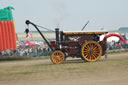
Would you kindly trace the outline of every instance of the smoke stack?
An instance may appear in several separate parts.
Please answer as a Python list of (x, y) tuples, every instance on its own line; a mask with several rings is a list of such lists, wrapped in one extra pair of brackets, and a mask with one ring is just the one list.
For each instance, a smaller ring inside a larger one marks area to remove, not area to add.
[(55, 28), (56, 38), (56, 44), (58, 47), (59, 43), (59, 28)]

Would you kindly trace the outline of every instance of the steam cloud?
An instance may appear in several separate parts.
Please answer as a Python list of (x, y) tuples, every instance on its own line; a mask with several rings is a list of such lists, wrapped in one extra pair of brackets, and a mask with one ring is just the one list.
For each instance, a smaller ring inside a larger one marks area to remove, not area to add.
[[(61, 25), (63, 21), (67, 19), (69, 15), (66, 9), (66, 3), (65, 5), (64, 0), (53, 0), (52, 3), (54, 11), (55, 9), (56, 14), (55, 18), (53, 20), (56, 26), (56, 27), (60, 27), (60, 25)], [(53, 1), (54, 1), (54, 2), (53, 3)]]

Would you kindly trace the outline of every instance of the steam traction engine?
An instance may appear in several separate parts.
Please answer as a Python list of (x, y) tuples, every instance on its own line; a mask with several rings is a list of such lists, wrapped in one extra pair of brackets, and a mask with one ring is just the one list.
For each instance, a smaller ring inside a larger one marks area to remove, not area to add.
[(105, 36), (103, 40), (101, 42), (100, 40), (100, 36), (104, 34), (106, 34), (109, 32), (67, 32), (59, 31), (58, 27), (56, 30), (55, 28), (56, 40), (57, 41), (52, 41), (49, 43), (42, 33), (40, 31), (37, 26), (38, 25), (36, 25), (28, 20), (26, 20), (26, 23), (27, 25), (32, 24), (37, 30), (42, 37), (45, 41), (49, 47), (51, 49), (52, 53), (50, 57), (52, 62), (55, 64), (59, 64), (63, 62), (67, 57), (79, 57), (84, 60), (87, 61), (97, 61), (100, 57), (104, 55), (106, 51), (107, 41), (105, 40), (109, 37), (114, 36), (119, 37), (123, 42), (124, 40), (120, 35), (112, 33)]
[(98, 60), (101, 56), (105, 54), (106, 48), (106, 39), (105, 39), (102, 41), (98, 40), (100, 39), (100, 35), (108, 33), (106, 32), (67, 32), (59, 31), (59, 29), (56, 29), (56, 41), (51, 41), (50, 44), (53, 49), (54, 49), (54, 51), (51, 55), (51, 61), (55, 64), (59, 64), (63, 62), (66, 58), (67, 57), (69, 56), (74, 57), (80, 57), (86, 61), (94, 61)]

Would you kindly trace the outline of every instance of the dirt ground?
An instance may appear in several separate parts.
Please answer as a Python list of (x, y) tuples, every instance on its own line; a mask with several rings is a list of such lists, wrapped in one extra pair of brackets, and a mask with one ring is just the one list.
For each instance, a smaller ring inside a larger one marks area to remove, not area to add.
[(26, 60), (8, 61), (0, 61), (0, 85), (128, 85), (128, 52), (123, 52), (125, 53), (120, 53), (108, 54), (108, 59), (105, 59), (103, 55), (100, 60), (96, 62), (85, 62), (80, 59), (75, 59), (69, 58), (62, 64), (57, 65), (50, 63), (52, 62), (48, 59), (44, 59)]

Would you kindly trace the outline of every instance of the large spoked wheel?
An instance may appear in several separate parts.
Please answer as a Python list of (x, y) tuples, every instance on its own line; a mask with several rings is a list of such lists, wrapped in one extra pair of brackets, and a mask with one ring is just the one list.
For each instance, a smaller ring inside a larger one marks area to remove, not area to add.
[(87, 42), (83, 45), (81, 53), (82, 53), (82, 57), (87, 61), (97, 61), (101, 56), (102, 52), (102, 48), (101, 47), (97, 42), (93, 41), (89, 41)]
[(61, 51), (54, 51), (51, 55), (51, 60), (54, 64), (58, 64), (62, 63), (65, 59), (65, 56), (63, 52)]

